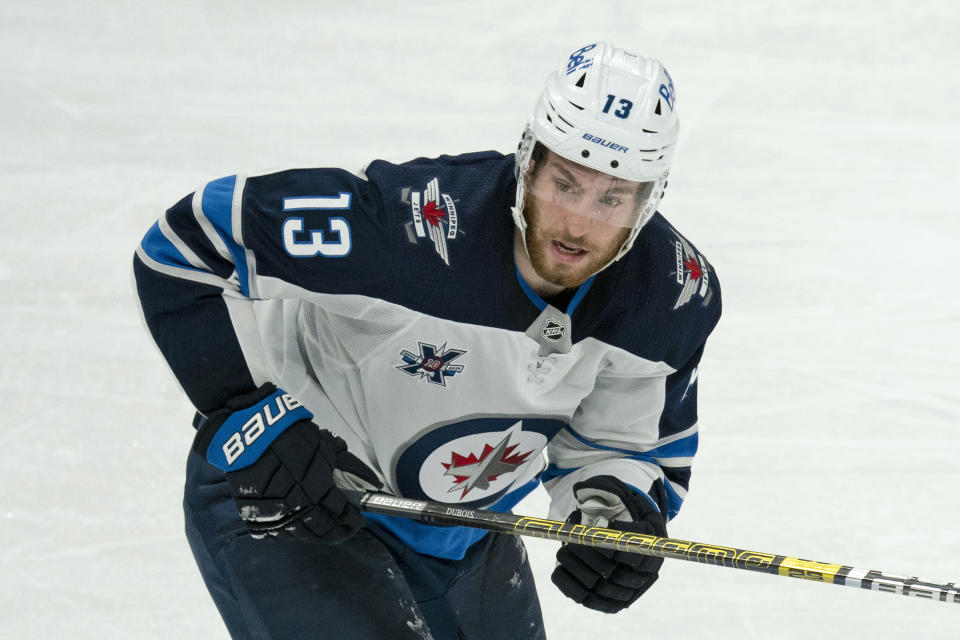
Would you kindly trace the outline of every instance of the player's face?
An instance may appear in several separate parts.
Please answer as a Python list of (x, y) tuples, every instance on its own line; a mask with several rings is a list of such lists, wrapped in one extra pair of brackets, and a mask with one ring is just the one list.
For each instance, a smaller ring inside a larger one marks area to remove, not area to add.
[(526, 233), (527, 252), (536, 273), (551, 284), (566, 288), (578, 286), (614, 258), (628, 235), (639, 209), (637, 198), (637, 183), (621, 180), (572, 162), (547, 151), (537, 167), (532, 167), (527, 176), (524, 210), (528, 227)]

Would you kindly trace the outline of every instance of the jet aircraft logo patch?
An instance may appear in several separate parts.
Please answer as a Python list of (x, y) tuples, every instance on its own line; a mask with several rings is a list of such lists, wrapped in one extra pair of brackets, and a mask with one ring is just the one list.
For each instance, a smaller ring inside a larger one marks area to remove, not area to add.
[(421, 239), (430, 238), (436, 252), (448, 267), (450, 260), (447, 242), (456, 238), (458, 230), (458, 215), (454, 200), (449, 194), (440, 192), (438, 178), (433, 178), (422, 192), (404, 188), (401, 193), (402, 202), (409, 205), (412, 219), (405, 226), (409, 242), (416, 244)]
[(450, 363), (465, 354), (467, 350), (453, 349), (448, 349), (445, 343), (439, 347), (423, 342), (418, 341), (419, 355), (407, 350), (403, 350), (399, 353), (404, 363), (395, 368), (409, 375), (419, 377), (430, 383), (445, 387), (447, 379), (463, 371), (464, 366)]
[(533, 490), (528, 485), (542, 469), (544, 462), (540, 454), (551, 438), (567, 425), (565, 421), (545, 418), (477, 417), (427, 428), (402, 447), (395, 468), (395, 483), (399, 494), (412, 499), (422, 499), (472, 508), (490, 507), (512, 491), (526, 487), (525, 491)]
[(479, 456), (471, 452), (467, 457), (453, 450), (449, 463), (441, 463), (445, 469), (444, 476), (453, 476), (454, 482), (447, 492), (463, 491), (460, 496), (461, 501), (472, 489), (486, 490), (490, 488), (491, 483), (497, 480), (501, 475), (514, 472), (533, 454), (534, 449), (521, 454), (515, 452), (519, 444), (510, 445), (511, 432), (508, 432), (495, 447), (486, 442)]
[(702, 305), (706, 307), (712, 296), (712, 292), (709, 286), (709, 267), (705, 259), (693, 249), (685, 239), (678, 235), (675, 242), (676, 260), (676, 281), (681, 286), (681, 290), (673, 308), (675, 310), (688, 303), (695, 295), (699, 295), (702, 300)]

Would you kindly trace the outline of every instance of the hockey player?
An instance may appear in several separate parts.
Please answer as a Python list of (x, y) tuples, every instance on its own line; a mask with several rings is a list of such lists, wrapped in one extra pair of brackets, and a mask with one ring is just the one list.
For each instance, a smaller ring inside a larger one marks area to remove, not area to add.
[[(170, 208), (145, 236), (134, 257), (135, 282), (146, 326), (198, 412), (184, 498), (187, 537), (203, 577), (233, 638), (543, 638), (539, 600), (520, 538), (459, 527), (438, 527), (360, 512), (346, 501), (339, 487), (376, 488), (401, 496), (506, 512), (542, 482), (551, 496), (550, 517), (662, 535), (686, 493), (697, 442), (697, 372), (704, 345), (721, 312), (717, 277), (703, 255), (657, 212), (679, 131), (673, 82), (660, 63), (599, 42), (575, 50), (550, 76), (515, 155), (485, 152), (392, 164), (375, 160), (360, 177), (338, 169), (299, 169), (259, 176), (235, 175), (208, 183)], [(575, 602), (610, 614), (630, 605), (656, 581), (661, 559), (568, 545), (560, 548), (551, 581)]]

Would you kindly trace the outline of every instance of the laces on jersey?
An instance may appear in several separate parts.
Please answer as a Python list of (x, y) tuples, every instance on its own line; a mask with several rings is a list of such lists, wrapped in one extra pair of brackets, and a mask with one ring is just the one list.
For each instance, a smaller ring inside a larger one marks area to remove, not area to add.
[(541, 384), (545, 381), (545, 376), (551, 372), (553, 368), (552, 366), (557, 362), (557, 357), (553, 355), (540, 356), (537, 352), (531, 352), (532, 359), (528, 366), (528, 370), (527, 383)]

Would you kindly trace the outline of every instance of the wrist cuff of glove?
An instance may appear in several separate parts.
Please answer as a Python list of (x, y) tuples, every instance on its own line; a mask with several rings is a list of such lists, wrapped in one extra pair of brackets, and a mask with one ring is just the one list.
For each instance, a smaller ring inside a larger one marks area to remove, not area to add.
[(193, 445), (194, 450), (217, 468), (229, 472), (244, 468), (254, 463), (283, 431), (299, 421), (312, 419), (313, 415), (291, 395), (269, 383), (262, 386), (252, 393), (232, 399), (227, 403), (226, 408), (213, 412), (199, 429)]
[(574, 484), (573, 491), (578, 500), (578, 506), (581, 506), (588, 497), (606, 495), (605, 501), (612, 506), (619, 501), (630, 518), (621, 518), (636, 521), (642, 520), (652, 514), (660, 514), (660, 507), (648, 494), (612, 476), (604, 475), (602, 476), (595, 476)]

